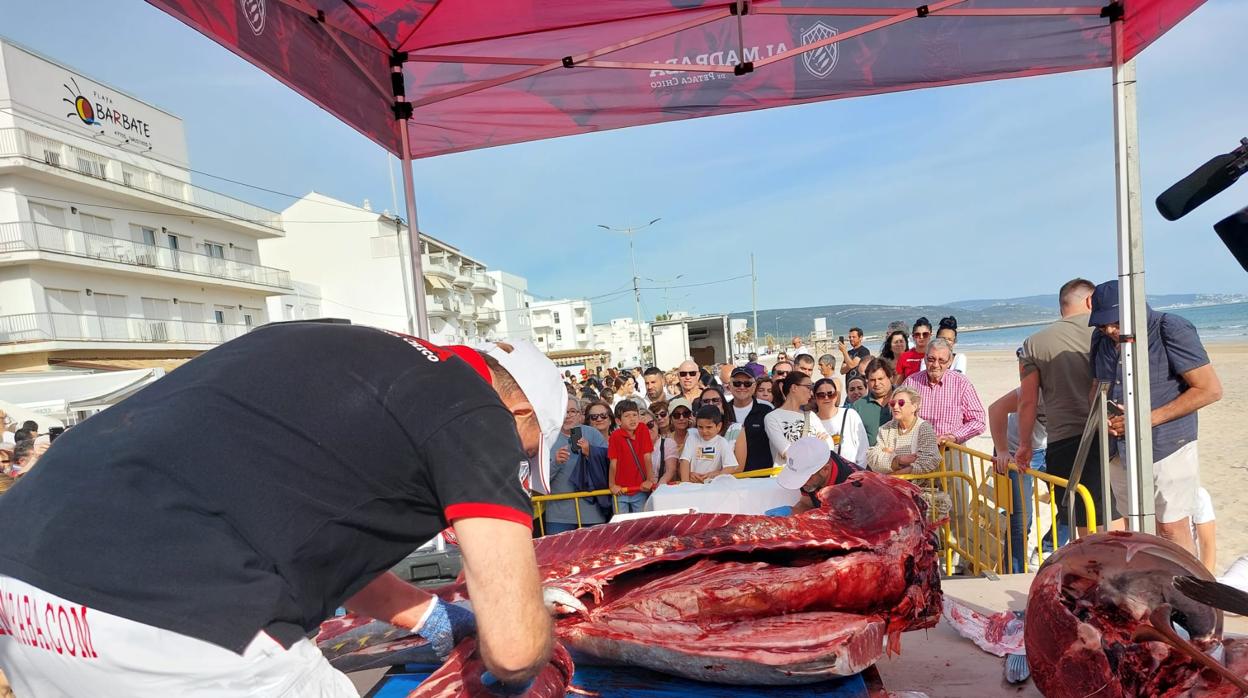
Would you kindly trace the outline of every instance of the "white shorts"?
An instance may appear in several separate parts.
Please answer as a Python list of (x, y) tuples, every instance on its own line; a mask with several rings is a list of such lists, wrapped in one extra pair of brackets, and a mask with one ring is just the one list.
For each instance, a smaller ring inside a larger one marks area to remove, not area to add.
[(1205, 488), (1199, 487), (1197, 497), (1197, 506), (1192, 518), (1192, 525), (1199, 525), (1214, 522), (1216, 519), (1214, 507), (1209, 493)]
[(288, 650), (260, 631), (241, 655), (214, 644), (91, 609), (43, 591), (17, 579), (0, 575), (0, 665), (18, 697), (54, 698), (89, 695), (93, 698), (241, 698), (245, 697), (304, 698), (359, 698), (349, 678), (331, 667), (314, 644), (303, 638)]
[[(1197, 516), (1199, 512), (1199, 494), (1200, 486), (1197, 441), (1193, 440), (1170, 455), (1153, 463), (1156, 522), (1168, 524)], [(1112, 493), (1120, 513), (1125, 516), (1129, 509), (1127, 470), (1119, 457), (1113, 457), (1110, 470)]]

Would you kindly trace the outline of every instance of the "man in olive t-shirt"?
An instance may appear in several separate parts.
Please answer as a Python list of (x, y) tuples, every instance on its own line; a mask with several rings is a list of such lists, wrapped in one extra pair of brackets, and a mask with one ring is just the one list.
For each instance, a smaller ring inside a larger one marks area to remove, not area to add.
[[(1023, 345), (1021, 390), (1018, 417), (1020, 441), (1013, 458), (1016, 463), (1030, 463), (1032, 454), (1031, 436), (1036, 420), (1038, 401), (1043, 390), (1048, 436), (1046, 459), (1047, 473), (1066, 479), (1070, 477), (1080, 439), (1090, 411), (1094, 383), (1091, 360), (1092, 328), (1088, 326), (1094, 283), (1077, 277), (1063, 285), (1059, 293), (1061, 318), (1028, 338)], [(1088, 489), (1095, 503), (1101, 504), (1103, 488), (1099, 446), (1094, 442), (1089, 452), (1080, 482)], [(1076, 507), (1077, 524), (1083, 533), (1087, 527), (1086, 513), (1082, 507)], [(1068, 517), (1067, 507), (1058, 507), (1059, 517)]]

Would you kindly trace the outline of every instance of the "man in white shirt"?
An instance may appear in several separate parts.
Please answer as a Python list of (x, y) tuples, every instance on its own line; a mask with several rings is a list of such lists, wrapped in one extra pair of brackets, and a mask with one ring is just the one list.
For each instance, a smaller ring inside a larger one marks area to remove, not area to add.
[(792, 349), (789, 353), (789, 358), (792, 360), (796, 360), (798, 356), (804, 355), (811, 355), (813, 358), (813, 351), (804, 345), (804, 338), (795, 335), (792, 339)]
[(723, 418), (722, 412), (716, 406), (702, 406), (696, 413), (696, 430), (688, 435), (680, 460), (680, 469), (682, 481), (699, 483), (709, 481), (720, 475), (739, 472), (741, 468), (737, 461), (731, 444), (719, 434)]

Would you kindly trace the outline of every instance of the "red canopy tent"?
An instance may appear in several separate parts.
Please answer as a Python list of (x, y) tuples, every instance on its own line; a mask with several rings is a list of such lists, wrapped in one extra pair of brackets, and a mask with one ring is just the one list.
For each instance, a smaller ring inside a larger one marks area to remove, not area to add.
[[(1113, 67), (1118, 168), (1119, 253), (1124, 335), (1130, 337), (1144, 314), (1138, 163), (1135, 158), (1134, 67), (1131, 59), (1205, 0), (944, 0), (909, 6), (896, 0), (148, 0), (248, 60), (402, 158), (409, 227), (417, 229), (410, 159), (472, 149), (630, 126), (879, 93), (1103, 67)], [(1138, 426), (1149, 402), (1146, 333), (1125, 345), (1128, 459), (1140, 470), (1131, 490), (1145, 528), (1152, 528), (1151, 432)], [(427, 336), (424, 296), (416, 283), (412, 331)], [(414, 280), (422, 278), (417, 235), (408, 235)]]

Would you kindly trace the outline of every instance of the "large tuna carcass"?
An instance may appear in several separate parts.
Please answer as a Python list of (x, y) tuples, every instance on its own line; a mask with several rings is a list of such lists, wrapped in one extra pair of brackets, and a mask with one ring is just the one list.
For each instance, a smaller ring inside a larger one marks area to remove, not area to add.
[[(902, 631), (933, 627), (940, 617), (941, 599), (933, 533), (919, 489), (899, 479), (863, 472), (818, 493), (823, 506), (794, 517), (698, 514), (638, 519), (545, 537), (535, 543), (544, 586), (577, 597), (588, 610), (564, 615), (556, 621), (557, 638), (579, 662), (624, 664), (700, 680), (743, 685), (810, 683), (859, 672), (899, 646)], [(426, 650), (419, 639), (349, 617), (328, 622), (316, 640), (334, 665), (344, 670), (410, 661)], [(439, 697), (466, 694), (445, 679), (449, 666), (439, 673)], [(437, 592), (449, 602), (463, 599), (463, 581)], [(480, 669), (462, 655), (447, 663)], [(465, 673), (461, 686), (475, 679)]]
[[(1175, 576), (1191, 576), (1212, 582), (1212, 576), (1194, 556), (1171, 542), (1152, 535), (1119, 531), (1088, 536), (1062, 548), (1040, 567), (1030, 589), (1024, 630), (1026, 653), (1037, 688), (1048, 698), (1085, 698), (1181, 697), (1226, 698), (1242, 695), (1238, 689), (1166, 642), (1141, 638), (1154, 635), (1155, 622), (1169, 622), (1180, 636), (1187, 634), (1193, 646), (1241, 676), (1248, 672), (1248, 642), (1222, 640), (1223, 612), (1188, 598), (1174, 587)], [(1168, 619), (1156, 617), (1158, 608), (1170, 608)]]

